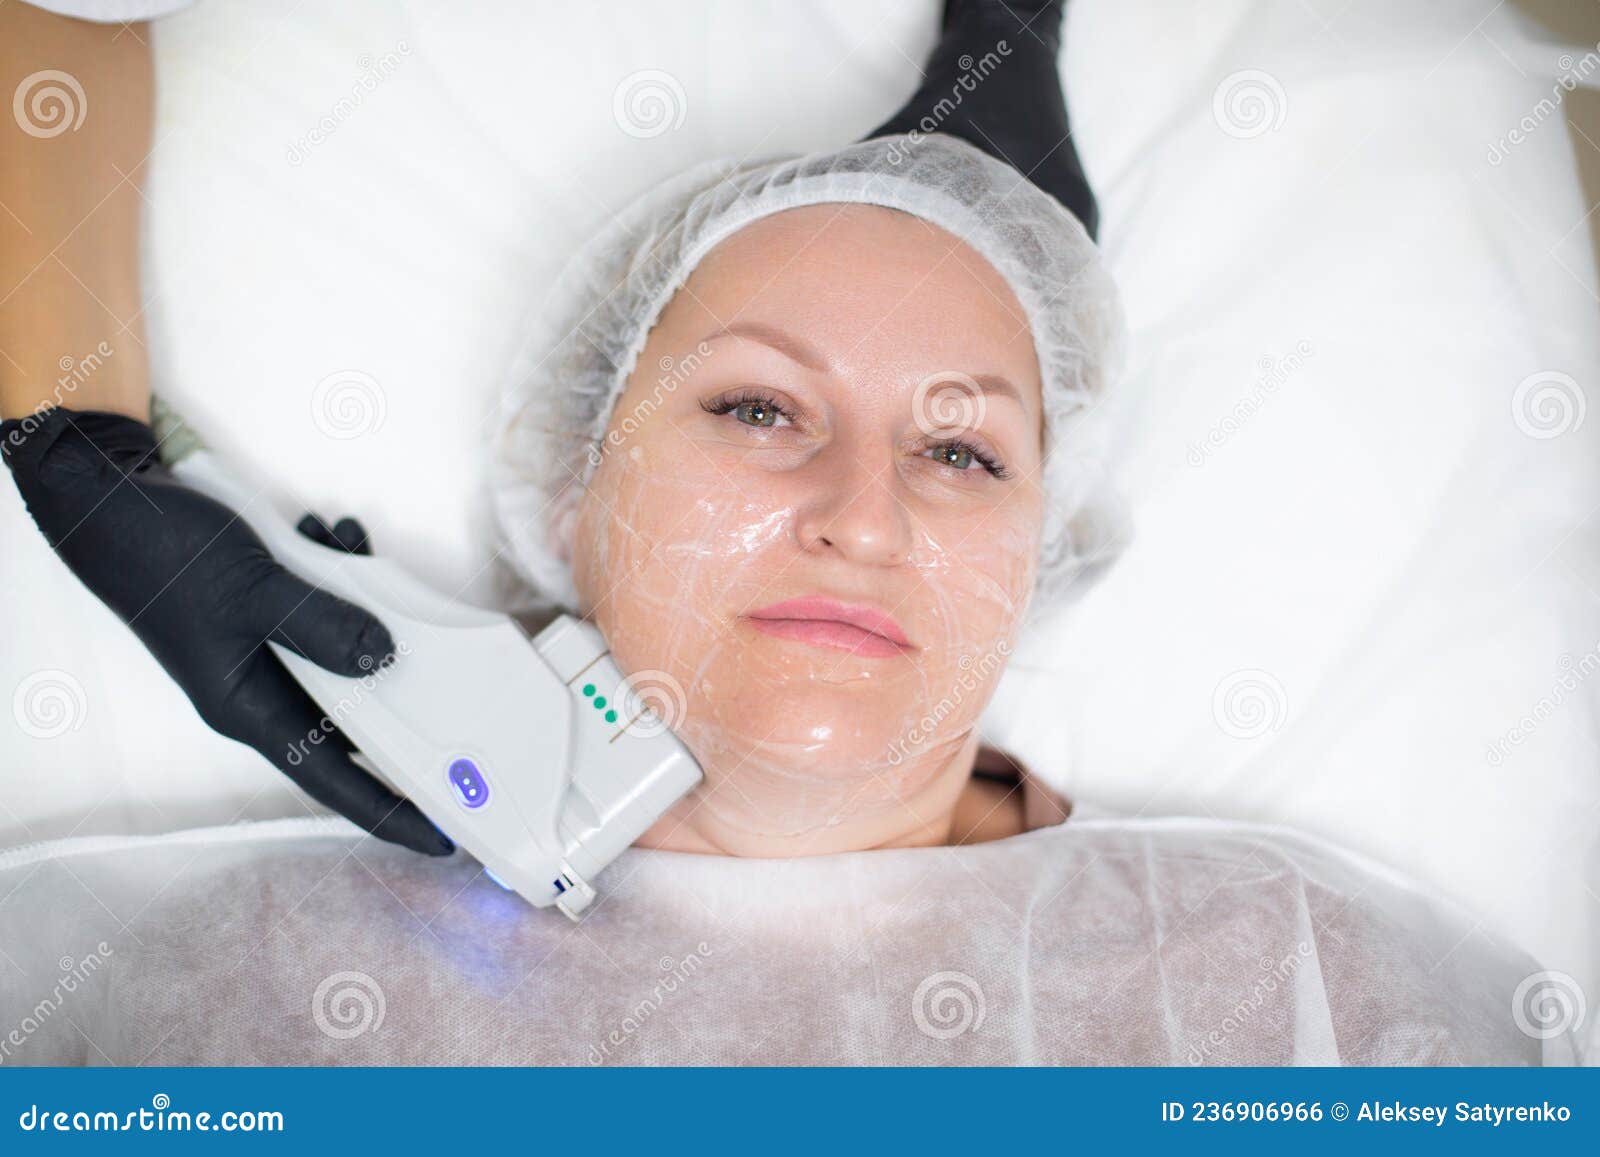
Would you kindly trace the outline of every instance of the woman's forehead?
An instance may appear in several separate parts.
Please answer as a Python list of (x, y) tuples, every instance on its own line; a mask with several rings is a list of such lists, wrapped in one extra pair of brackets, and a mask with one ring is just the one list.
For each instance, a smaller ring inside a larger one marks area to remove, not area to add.
[(1037, 396), (1039, 371), (1028, 321), (1009, 284), (976, 250), (943, 229), (909, 214), (876, 206), (825, 204), (784, 211), (758, 220), (716, 246), (697, 267), (661, 318), (675, 337), (697, 340), (712, 332), (751, 326), (781, 330), (813, 349), (843, 375), (894, 366), (923, 373), (951, 372), (1000, 375)]

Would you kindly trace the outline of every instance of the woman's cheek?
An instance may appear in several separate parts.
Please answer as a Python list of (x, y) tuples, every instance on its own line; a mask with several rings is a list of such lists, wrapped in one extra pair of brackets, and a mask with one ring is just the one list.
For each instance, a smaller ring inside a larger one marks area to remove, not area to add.
[(775, 496), (753, 485), (735, 486), (725, 477), (707, 477), (684, 468), (681, 454), (672, 459), (680, 469), (658, 469), (657, 458), (642, 447), (603, 462), (596, 472), (580, 508), (575, 544), (577, 582), (584, 610), (602, 630), (624, 671), (664, 671), (683, 686), (692, 717), (705, 718), (719, 696), (718, 688), (734, 685), (732, 666), (753, 661), (735, 637), (734, 617), (784, 569), (779, 557), (793, 538), (793, 512)]
[(677, 535), (695, 520), (684, 504), (695, 502), (695, 486), (682, 476), (656, 470), (642, 446), (620, 449), (598, 467), (582, 500), (577, 532), (578, 555), (582, 563), (578, 586), (586, 613), (592, 615), (616, 651), (636, 650), (641, 636), (659, 651), (668, 635), (682, 630), (681, 619), (705, 608), (682, 587), (693, 579)]
[(947, 653), (969, 653), (976, 648), (990, 648), (1003, 639), (1010, 639), (1025, 613), (1036, 579), (1041, 528), (1041, 496), (1020, 486), (1005, 501), (981, 510), (949, 514), (933, 511), (921, 522), (908, 562), (919, 574), (919, 589), (925, 593), (926, 635), (930, 644)]

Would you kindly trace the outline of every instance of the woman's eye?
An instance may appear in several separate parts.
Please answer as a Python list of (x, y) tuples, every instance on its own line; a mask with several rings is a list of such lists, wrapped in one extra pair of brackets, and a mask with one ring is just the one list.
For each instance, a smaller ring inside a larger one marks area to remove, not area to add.
[(967, 470), (976, 459), (970, 448), (954, 445), (947, 445), (936, 448), (932, 453), (935, 460), (959, 470)]
[(734, 408), (735, 418), (745, 424), (758, 427), (770, 427), (776, 425), (780, 415), (776, 408), (764, 402), (743, 402)]
[(995, 458), (975, 446), (961, 442), (948, 442), (931, 448), (925, 455), (941, 464), (960, 472), (966, 472), (977, 466), (999, 480), (1009, 479), (1011, 475), (1009, 470)]
[(795, 417), (775, 400), (764, 396), (747, 394), (743, 396), (728, 396), (701, 403), (701, 408), (708, 413), (719, 416), (731, 414), (739, 423), (755, 428), (771, 428), (795, 424)]

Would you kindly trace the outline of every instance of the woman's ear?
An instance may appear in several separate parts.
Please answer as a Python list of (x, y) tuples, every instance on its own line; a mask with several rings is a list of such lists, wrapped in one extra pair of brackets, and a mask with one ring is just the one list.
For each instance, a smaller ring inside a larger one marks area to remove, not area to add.
[(579, 509), (578, 488), (574, 485), (553, 504), (549, 516), (549, 539), (552, 550), (558, 560), (570, 567), (576, 557), (576, 541)]

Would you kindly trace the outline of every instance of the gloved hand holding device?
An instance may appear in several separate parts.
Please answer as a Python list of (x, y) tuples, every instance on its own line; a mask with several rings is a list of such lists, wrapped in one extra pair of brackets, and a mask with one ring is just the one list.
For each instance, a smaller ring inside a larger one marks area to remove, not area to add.
[[(337, 673), (355, 677), (374, 670), (393, 654), (394, 642), (385, 626), (367, 611), (301, 580), (277, 563), (237, 512), (182, 483), (160, 461), (152, 428), (123, 414), (56, 409), (0, 423), (0, 450), (35, 522), (71, 571), (134, 631), (215, 730), (256, 749), (316, 799), (380, 837), (428, 854), (448, 854), (454, 846), (418, 811), (350, 761), (351, 744), (324, 720), (321, 711), (265, 645), (270, 639)], [(367, 554), (364, 532), (354, 520), (344, 519), (331, 531), (308, 515), (298, 529), (330, 548)]]
[[(436, 855), (452, 847), (418, 811), (351, 762), (343, 735), (322, 735), (322, 714), (265, 643), (273, 639), (336, 671), (358, 673), (387, 656), (393, 640), (373, 616), (286, 573), (233, 511), (170, 475), (155, 455), (144, 322), (149, 303), (139, 279), (139, 221), (144, 199), (141, 187), (152, 142), (153, 83), (149, 28), (69, 19), (27, 4), (0, 5), (0, 87), (21, 97), (25, 81), (71, 74), (80, 116), (43, 128), (21, 112), (0, 119), (0, 203), (8, 207), (0, 233), (0, 418), (1, 450), (34, 520), (72, 572), (128, 624), (185, 691), (211, 727), (258, 750), (315, 797), (379, 836)], [(308, 523), (323, 544), (356, 549), (364, 535), (347, 521), (332, 534)]]

